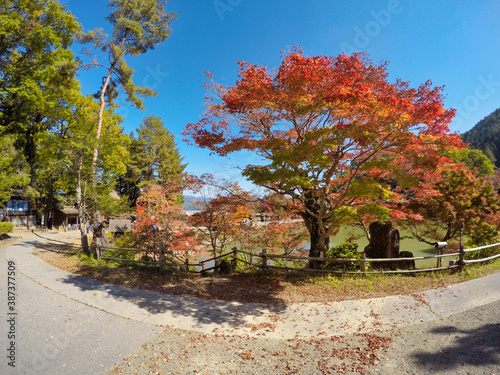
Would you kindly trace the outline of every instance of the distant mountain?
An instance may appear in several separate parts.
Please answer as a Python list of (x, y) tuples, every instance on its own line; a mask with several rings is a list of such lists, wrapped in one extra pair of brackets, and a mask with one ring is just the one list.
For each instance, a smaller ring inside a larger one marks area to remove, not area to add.
[(499, 108), (476, 124), (472, 129), (464, 133), (462, 137), (463, 141), (470, 144), (470, 148), (481, 150), (492, 162), (496, 167), (500, 167), (500, 108)]
[(190, 195), (184, 195), (184, 202), (183, 207), (185, 211), (201, 211), (200, 207), (195, 204), (195, 202), (202, 202), (203, 198)]

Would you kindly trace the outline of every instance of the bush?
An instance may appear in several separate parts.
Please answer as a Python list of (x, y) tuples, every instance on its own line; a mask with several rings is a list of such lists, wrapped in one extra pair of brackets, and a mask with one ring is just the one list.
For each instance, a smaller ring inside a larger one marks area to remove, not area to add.
[[(339, 245), (331, 247), (327, 252), (327, 258), (352, 258), (361, 259), (361, 254), (357, 250), (358, 245), (353, 243), (344, 243)], [(345, 271), (352, 271), (360, 269), (360, 262), (328, 262), (324, 265), (326, 269)]]
[[(494, 247), (488, 248), (476, 251), (472, 251), (465, 254), (465, 260), (475, 260), (488, 258), (495, 255), (499, 254), (500, 250), (500, 246), (496, 246)], [(474, 248), (479, 246), (468, 246), (465, 248)]]
[(4, 222), (0, 222), (0, 234), (12, 233), (14, 229), (14, 225), (12, 223)]
[(76, 255), (79, 260), (88, 264), (94, 264), (96, 261), (93, 254), (87, 255), (83, 252), (81, 251), (76, 254)]
[(121, 247), (130, 248), (137, 247), (134, 245), (136, 245), (134, 241), (133, 234), (131, 233), (125, 233), (122, 235), (116, 236), (113, 236), (114, 241), (113, 246), (116, 247)]
[(131, 251), (121, 250), (114, 250), (108, 249), (106, 250), (105, 250), (102, 256), (104, 257), (117, 258), (134, 260), (135, 258), (135, 253)]
[[(135, 247), (132, 236), (128, 233), (123, 234), (118, 236), (107, 233), (108, 237), (110, 237), (110, 234), (112, 235), (110, 240), (114, 240), (113, 247), (117, 247), (130, 248)], [(105, 250), (103, 255), (104, 257), (119, 258), (133, 260), (136, 258), (136, 253), (132, 251), (122, 250), (108, 249)]]

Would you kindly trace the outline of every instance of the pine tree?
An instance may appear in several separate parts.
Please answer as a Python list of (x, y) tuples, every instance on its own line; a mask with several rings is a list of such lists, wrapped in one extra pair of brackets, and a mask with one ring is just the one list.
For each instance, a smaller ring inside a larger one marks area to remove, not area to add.
[[(111, 0), (108, 6), (114, 9), (106, 19), (113, 27), (113, 32), (111, 36), (103, 33), (102, 29), (96, 29), (80, 36), (80, 41), (84, 43), (92, 43), (94, 47), (108, 53), (108, 61), (101, 62), (96, 58), (90, 63), (83, 65), (86, 69), (97, 67), (102, 67), (106, 69), (106, 74), (103, 78), (103, 83), (100, 89), (99, 98), (100, 107), (96, 132), (96, 140), (100, 141), (103, 115), (106, 104), (106, 96), (116, 98), (116, 89), (120, 88), (126, 95), (126, 99), (139, 109), (144, 109), (142, 97), (155, 96), (156, 92), (149, 88), (136, 85), (133, 81), (134, 70), (126, 63), (125, 56), (134, 56), (145, 53), (166, 40), (170, 32), (169, 23), (177, 17), (172, 12), (166, 12), (166, 0)], [(93, 168), (97, 162), (99, 143), (93, 149)], [(112, 92), (107, 92), (110, 87)]]
[(144, 118), (137, 132), (138, 136), (134, 138), (133, 134), (130, 135), (131, 139), (129, 150), (131, 156), (131, 160), (127, 167), (127, 172), (118, 178), (118, 184), (120, 192), (128, 197), (130, 203), (134, 208), (142, 189), (151, 184), (155, 184), (164, 185), (169, 182), (179, 182), (187, 165), (182, 163), (183, 159), (180, 155), (175, 143), (175, 137), (165, 126), (160, 117), (153, 115), (149, 115)]

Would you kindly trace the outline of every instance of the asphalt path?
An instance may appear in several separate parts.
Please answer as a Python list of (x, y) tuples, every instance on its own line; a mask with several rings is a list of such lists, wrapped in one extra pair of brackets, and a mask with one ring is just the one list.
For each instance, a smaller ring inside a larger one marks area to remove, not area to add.
[[(33, 248), (46, 240), (63, 241), (66, 234), (36, 236), (0, 250), (0, 353), (0, 374), (102, 374), (119, 364), (124, 373), (139, 374), (157, 373), (143, 364), (156, 353), (164, 351), (166, 341), (173, 354), (192, 344), (174, 340), (178, 338), (197, 340), (196, 334), (215, 338), (234, 336), (243, 337), (242, 347), (253, 343), (255, 352), (272, 342), (280, 347), (295, 340), (314, 340), (319, 337), (355, 336), (361, 332), (375, 332), (392, 336), (392, 343), (385, 356), (371, 371), (384, 374), (427, 374), (432, 373), (455, 374), (500, 374), (500, 328), (500, 273), (457, 285), (407, 296), (394, 296), (367, 300), (336, 302), (324, 304), (247, 304), (191, 298), (125, 288), (74, 275), (51, 267), (33, 254)], [(217, 374), (226, 371), (220, 359), (228, 343), (217, 343), (210, 338), (206, 347), (196, 359), (196, 364), (201, 365), (206, 357), (202, 373)], [(192, 373), (197, 370), (186, 356), (183, 368), (164, 367), (161, 373)], [(251, 363), (247, 361), (237, 368), (227, 368), (235, 373), (257, 373)], [(322, 373), (312, 361), (311, 368), (302, 368), (304, 374)], [(262, 366), (258, 373), (278, 373)], [(135, 363), (134, 358), (145, 361)]]
[(444, 374), (448, 375), (457, 374), (491, 375), (500, 374), (500, 301), (495, 301), (466, 311), (462, 313), (449, 316), (424, 323), (409, 325), (393, 332), (394, 338), (389, 349), (385, 352), (385, 359), (372, 371), (381, 374)]
[[(19, 243), (1, 251), (0, 262), (0, 375), (32, 375), (100, 374), (133, 353), (140, 345), (164, 329), (158, 326), (129, 319), (100, 310), (73, 299), (69, 296), (50, 289), (38, 282), (31, 272), (27, 275), (28, 262), (23, 262), (23, 256), (32, 253), (32, 249), (46, 239), (42, 238), (33, 238), (27, 242)], [(47, 271), (42, 266), (40, 272)]]

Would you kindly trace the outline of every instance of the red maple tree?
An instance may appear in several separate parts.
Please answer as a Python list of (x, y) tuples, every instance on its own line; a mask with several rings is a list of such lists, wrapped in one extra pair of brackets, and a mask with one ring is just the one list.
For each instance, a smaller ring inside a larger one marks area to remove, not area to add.
[[(430, 80), (415, 88), (400, 80), (389, 83), (386, 63), (376, 65), (365, 55), (341, 55), (333, 57), (320, 56), (306, 57), (298, 50), (286, 56), (276, 70), (240, 61), (239, 81), (228, 87), (215, 83), (206, 85), (213, 94), (207, 100), (205, 115), (199, 122), (187, 125), (183, 132), (191, 141), (220, 155), (225, 155), (242, 150), (249, 150), (262, 157), (262, 163), (245, 166), (243, 175), (256, 184), (293, 199), (301, 205), (300, 214), (310, 234), (310, 256), (317, 257), (326, 252), (330, 236), (342, 226), (355, 220), (360, 210), (370, 210), (397, 198), (386, 180), (396, 177), (400, 185), (434, 189), (426, 182), (431, 178), (438, 179), (437, 166), (450, 160), (441, 156), (442, 150), (463, 146), (458, 135), (449, 133), (448, 125), (454, 115), (454, 110), (444, 109), (442, 87), (433, 87)], [(378, 218), (387, 219), (387, 210), (372, 210)], [(319, 263), (311, 262), (311, 267), (317, 267)]]

